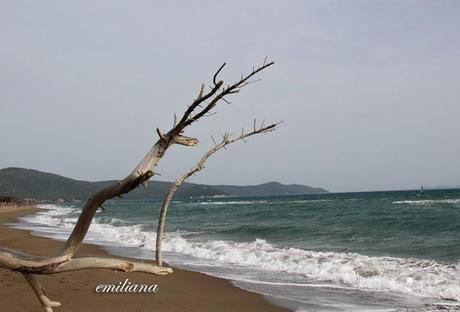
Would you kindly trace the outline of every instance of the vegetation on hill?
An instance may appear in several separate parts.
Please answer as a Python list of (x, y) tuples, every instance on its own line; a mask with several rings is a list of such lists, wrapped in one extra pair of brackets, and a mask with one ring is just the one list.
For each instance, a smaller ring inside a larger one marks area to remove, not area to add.
[[(0, 196), (11, 196), (16, 198), (25, 199), (48, 200), (55, 201), (59, 199), (69, 200), (85, 200), (94, 192), (114, 182), (112, 181), (101, 181), (97, 182), (81, 181), (54, 174), (30, 169), (18, 168), (6, 168), (0, 170)], [(302, 185), (286, 185), (276, 182), (270, 182), (265, 184), (245, 186), (225, 185), (208, 185), (189, 183), (185, 183), (179, 190), (175, 196), (184, 198), (191, 197), (232, 196), (259, 196), (313, 194), (326, 193), (326, 190)], [(124, 198), (131, 199), (160, 199), (165, 195), (170, 185), (170, 182), (155, 181), (148, 181), (148, 188), (137, 188), (130, 193)]]

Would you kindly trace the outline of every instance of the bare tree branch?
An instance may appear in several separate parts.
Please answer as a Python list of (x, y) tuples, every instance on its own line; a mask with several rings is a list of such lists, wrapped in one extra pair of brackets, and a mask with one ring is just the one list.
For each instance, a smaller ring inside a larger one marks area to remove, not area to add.
[(61, 306), (61, 303), (49, 300), (49, 299), (46, 294), (37, 278), (32, 274), (26, 273), (22, 273), (22, 274), (33, 290), (40, 302), (42, 306), (46, 312), (53, 312), (53, 308)]
[(280, 123), (276, 123), (265, 126), (262, 125), (258, 128), (256, 128), (256, 122), (254, 119), (254, 127), (253, 131), (244, 134), (244, 128), (239, 136), (232, 138), (228, 132), (224, 134), (219, 144), (212, 138), (214, 146), (205, 153), (197, 164), (184, 174), (177, 179), (172, 184), (168, 191), (167, 195), (164, 199), (160, 213), (157, 230), (156, 245), (156, 263), (161, 267), (163, 262), (162, 257), (162, 243), (163, 235), (167, 212), (169, 206), (171, 201), (179, 187), (189, 178), (204, 168), (207, 161), (213, 154), (230, 144), (240, 141), (245, 141), (245, 139), (251, 136), (270, 132), (275, 130)]
[(223, 63), (223, 64), (217, 71), (214, 75), (213, 77), (213, 81), (214, 85), (217, 85), (217, 81), (216, 80), (218, 75), (223, 68), (226, 64), (226, 62)]
[(93, 268), (98, 269), (106, 269), (127, 272), (141, 272), (158, 275), (165, 275), (173, 272), (172, 268), (160, 267), (150, 263), (138, 262), (111, 258), (89, 257), (84, 258), (76, 258), (53, 267), (49, 267), (48, 270), (41, 270), (38, 274), (52, 274)]
[[(187, 126), (200, 118), (210, 110), (215, 107), (215, 106), (224, 96), (236, 93), (238, 93), (242, 88), (250, 83), (249, 80), (258, 73), (263, 70), (274, 64), (274, 62), (265, 63), (261, 66), (255, 69), (253, 66), (253, 71), (245, 76), (243, 74), (240, 80), (233, 84), (229, 86), (225, 87), (217, 94), (217, 90), (210, 96), (207, 99), (211, 97), (216, 93), (208, 105), (199, 112), (193, 117), (190, 118), (190, 114), (188, 114), (186, 119), (183, 122), (184, 125)], [(192, 112), (195, 108), (192, 103), (191, 107), (193, 107)], [(221, 70), (220, 68), (216, 74)], [(216, 86), (221, 82), (220, 80)], [(224, 84), (222, 82), (220, 85)]]
[[(224, 67), (225, 63), (219, 68), (213, 76), (213, 85), (207, 93), (202, 83), (198, 96), (187, 109), (179, 120), (175, 114), (172, 128), (166, 132), (162, 132), (158, 127), (156, 131), (159, 138), (132, 172), (123, 179), (102, 189), (91, 196), (85, 204), (73, 230), (62, 249), (55, 254), (48, 256), (38, 256), (4, 248), (0, 248), (0, 268), (21, 272), (37, 296), (46, 312), (50, 312), (61, 304), (49, 300), (35, 275), (40, 274), (52, 274), (69, 271), (80, 270), (90, 268), (102, 268), (125, 271), (136, 271), (159, 275), (172, 273), (171, 269), (148, 264), (115, 259), (97, 258), (93, 257), (72, 259), (79, 249), (93, 219), (98, 209), (103, 209), (103, 204), (108, 200), (128, 193), (140, 185), (145, 185), (148, 180), (155, 174), (154, 170), (170, 146), (177, 144), (187, 146), (194, 146), (198, 144), (198, 139), (186, 136), (183, 134), (186, 127), (197, 121), (201, 118), (210, 115), (210, 111), (215, 107), (220, 100), (227, 102), (225, 96), (238, 93), (242, 88), (252, 82), (250, 79), (259, 72), (274, 64), (273, 62), (266, 63), (266, 59), (259, 68), (253, 68), (252, 72), (246, 75), (242, 75), (240, 80), (233, 84), (225, 87), (223, 80), (218, 80), (218, 76)], [(275, 128), (276, 124), (267, 127), (263, 127), (251, 134), (242, 134), (239, 138), (231, 139), (229, 134), (225, 135), (222, 142), (214, 146), (212, 150), (208, 151), (209, 155), (205, 158), (187, 175), (175, 182), (176, 188), (187, 178), (204, 167), (204, 163), (211, 154), (227, 145), (251, 135), (271, 131)], [(169, 192), (165, 199), (168, 204), (174, 194), (175, 190)]]
[[(185, 128), (204, 116), (226, 95), (234, 93), (242, 88), (247, 81), (260, 72), (274, 64), (274, 62), (268, 62), (255, 69), (250, 73), (244, 76), (238, 81), (232, 85), (218, 92), (223, 84), (222, 80), (216, 82), (212, 90), (203, 95), (203, 84), (201, 88), (199, 96), (188, 108), (176, 126), (172, 128), (169, 132), (164, 134), (157, 128), (157, 132), (160, 138), (140, 163), (129, 176), (122, 180), (120, 184), (110, 186), (97, 193), (90, 198), (85, 206), (74, 230), (66, 243), (64, 248), (58, 255), (72, 257), (78, 249), (87, 231), (97, 209), (107, 200), (128, 192), (149, 179), (153, 174), (153, 169), (158, 163), (170, 146), (174, 144), (189, 146), (193, 146), (198, 144), (198, 140), (194, 138), (188, 137), (182, 134)], [(209, 103), (192, 117), (191, 114), (204, 102), (210, 98)], [(214, 75), (213, 80), (216, 80), (218, 75), (224, 66), (223, 64)]]

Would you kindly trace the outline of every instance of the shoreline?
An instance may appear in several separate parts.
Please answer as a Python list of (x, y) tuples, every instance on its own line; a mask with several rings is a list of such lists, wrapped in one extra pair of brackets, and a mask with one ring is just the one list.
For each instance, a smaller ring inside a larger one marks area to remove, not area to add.
[[(166, 276), (159, 276), (136, 272), (130, 273), (116, 272), (108, 270), (94, 269), (43, 276), (38, 277), (51, 300), (61, 301), (63, 309), (57, 308), (56, 311), (99, 311), (103, 312), (132, 311), (188, 311), (192, 312), (237, 311), (249, 311), (284, 312), (291, 311), (275, 305), (262, 295), (247, 291), (235, 286), (228, 280), (211, 276), (201, 273), (174, 268), (174, 273)], [(0, 207), (0, 246), (17, 249), (28, 253), (45, 255), (56, 251), (64, 242), (33, 236), (29, 231), (11, 228), (4, 224), (17, 222), (17, 217), (32, 214), (40, 209), (32, 206), (21, 206), (17, 207)], [(19, 273), (0, 269), (0, 311), (41, 311), (41, 307), (32, 290)], [(139, 284), (158, 284), (158, 291), (154, 293), (124, 293), (98, 294), (95, 290), (99, 284), (115, 284), (127, 280)], [(99, 246), (84, 243), (76, 256), (98, 256), (113, 257), (105, 250)]]

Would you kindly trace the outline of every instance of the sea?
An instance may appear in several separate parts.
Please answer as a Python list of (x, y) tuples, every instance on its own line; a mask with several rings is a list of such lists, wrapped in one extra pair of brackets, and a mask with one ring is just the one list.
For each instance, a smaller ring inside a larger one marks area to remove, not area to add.
[[(256, 197), (227, 197), (182, 199), (174, 200), (169, 209), (164, 242), (164, 259), (170, 265), (228, 279), (238, 287), (264, 295), (273, 302), (299, 312), (306, 311), (460, 311), (460, 190), (429, 190), (422, 193), (415, 191), (400, 191), (351, 193), (335, 193), (316, 195)], [(161, 201), (142, 201), (119, 200), (106, 202), (104, 211), (98, 212), (84, 242), (101, 245), (112, 254), (154, 260), (155, 235)], [(33, 235), (65, 240), (74, 226), (83, 204), (40, 205), (43, 210), (38, 213), (22, 217), (14, 227), (33, 231)]]

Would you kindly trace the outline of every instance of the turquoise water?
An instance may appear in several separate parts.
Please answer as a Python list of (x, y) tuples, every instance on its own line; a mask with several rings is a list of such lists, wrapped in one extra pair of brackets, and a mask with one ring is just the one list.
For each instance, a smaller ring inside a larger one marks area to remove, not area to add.
[[(271, 197), (202, 199), (174, 201), (170, 208), (167, 226), (167, 231), (185, 231), (196, 233), (196, 237), (248, 242), (259, 238), (280, 246), (299, 248), (318, 251), (355, 252), (366, 255), (411, 257), (449, 262), (460, 262), (460, 190), (437, 190), (425, 192), (422, 196), (416, 191), (329, 194), (321, 195)], [(98, 215), (98, 219), (101, 223), (110, 222), (115, 218), (134, 224), (145, 224), (153, 228), (151, 221), (156, 225), (161, 202), (126, 202), (118, 201), (105, 205), (108, 211)]]
[[(426, 307), (451, 305), (460, 301), (460, 190), (430, 190), (421, 195), (416, 191), (329, 194), (301, 196), (203, 198), (174, 200), (169, 211), (164, 242), (165, 260), (173, 265), (229, 279), (240, 287), (265, 294), (298, 311), (425, 311)], [(146, 259), (153, 259), (156, 227), (161, 201), (111, 201), (104, 205), (106, 211), (98, 212), (85, 241), (108, 246), (111, 253)], [(33, 230), (35, 234), (66, 240), (82, 208), (77, 205), (44, 205), (45, 211), (23, 218), (19, 227)]]

